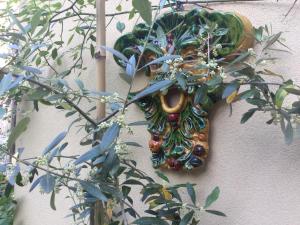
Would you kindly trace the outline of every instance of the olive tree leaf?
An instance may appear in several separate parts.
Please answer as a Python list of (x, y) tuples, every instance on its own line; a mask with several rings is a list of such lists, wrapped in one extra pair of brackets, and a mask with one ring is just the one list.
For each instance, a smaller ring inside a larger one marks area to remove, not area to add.
[(132, 55), (129, 60), (129, 61), (126, 66), (126, 74), (130, 76), (129, 77), (133, 78), (132, 77), (134, 76), (136, 68), (136, 60), (134, 55)]
[(158, 26), (157, 30), (156, 31), (158, 40), (161, 47), (166, 48), (167, 44), (168, 44), (166, 35), (164, 31), (161, 26)]
[(187, 190), (190, 197), (194, 205), (196, 202), (196, 195), (195, 190), (192, 184), (188, 183), (187, 184)]
[(184, 216), (181, 220), (179, 224), (180, 225), (185, 225), (189, 224), (190, 220), (193, 218), (194, 212), (195, 211), (191, 211), (189, 212), (185, 215)]
[(265, 47), (264, 45), (263, 51), (270, 47), (272, 45), (279, 40), (279, 39), (282, 34), (282, 32), (280, 32), (278, 33), (273, 35), (269, 37), (267, 41)]
[(169, 183), (170, 182), (167, 176), (161, 172), (159, 171), (155, 171), (158, 176), (163, 180)]
[(247, 122), (254, 114), (257, 110), (258, 109), (254, 108), (249, 110), (247, 110), (249, 111), (244, 114), (243, 115), (241, 119), (241, 124), (243, 124)]
[(67, 133), (67, 131), (64, 131), (62, 132), (56, 136), (50, 144), (44, 149), (43, 154), (44, 155), (45, 155), (54, 148), (66, 137)]
[(20, 66), (20, 69), (22, 69), (28, 72), (35, 74), (42, 74), (42, 71), (36, 68), (28, 66)]
[(137, 96), (136, 94), (132, 100), (133, 101), (135, 101), (146, 96), (154, 93), (170, 86), (175, 82), (171, 80), (162, 80), (164, 81), (160, 81), (154, 84), (153, 84), (137, 94)]
[(116, 123), (115, 123), (107, 129), (103, 135), (102, 140), (100, 145), (101, 147), (101, 149), (109, 149), (114, 142), (118, 136), (120, 131), (120, 126)]
[(227, 215), (222, 212), (214, 210), (204, 210), (208, 213), (213, 214), (218, 216), (227, 217), (225, 216)]
[(291, 122), (292, 121), (288, 121), (284, 132), (285, 137), (285, 141), (287, 145), (288, 145), (292, 144), (293, 140), (293, 128)]
[(129, 62), (129, 61), (125, 55), (124, 55), (120, 52), (112, 48), (104, 46), (99, 47), (101, 48), (113, 54), (113, 55), (127, 63)]
[(237, 58), (230, 63), (229, 62), (228, 68), (231, 68), (229, 67), (237, 63), (241, 62), (247, 58), (249, 55), (250, 57), (250, 52), (246, 51), (248, 52), (244, 52), (240, 54)]
[(56, 210), (55, 201), (55, 191), (52, 191), (51, 197), (50, 200), (50, 207), (54, 210)]
[(275, 97), (275, 103), (278, 108), (281, 108), (284, 101), (284, 100), (288, 94), (288, 92), (286, 91), (284, 86), (280, 87), (276, 92)]
[(219, 197), (220, 191), (219, 187), (216, 187), (210, 194), (206, 199), (206, 200), (204, 208), (207, 208), (211, 206)]
[(42, 176), (40, 177), (38, 177), (32, 184), (29, 191), (30, 192), (35, 189), (35, 188), (40, 182), (42, 178)]
[(17, 18), (10, 10), (8, 13), (11, 18), (13, 21), (13, 23), (17, 25), (17, 26), (22, 32), (23, 33), (25, 34), (27, 32), (25, 28)]
[(106, 201), (108, 200), (106, 196), (103, 193), (100, 188), (93, 184), (89, 182), (83, 181), (81, 181), (80, 184), (84, 190), (88, 192), (89, 194), (98, 199), (102, 201)]
[(40, 23), (40, 20), (42, 12), (41, 10), (38, 10), (33, 16), (31, 20), (31, 31), (33, 34), (36, 28)]
[(138, 219), (133, 222), (133, 224), (144, 225), (170, 225), (167, 222), (162, 219), (155, 217), (142, 217)]
[(152, 21), (152, 13), (151, 2), (148, 0), (133, 0), (132, 3), (133, 7), (139, 12), (143, 20), (149, 25), (151, 25)]
[(97, 157), (101, 154), (101, 148), (100, 144), (99, 144), (95, 146), (90, 150), (83, 154), (76, 160), (75, 160), (74, 164), (77, 165), (82, 163), (93, 159)]
[(4, 93), (10, 89), (10, 86), (13, 80), (13, 78), (11, 74), (9, 73), (10, 74), (5, 74), (2, 79), (0, 83), (0, 96), (4, 94)]
[(55, 186), (56, 181), (55, 177), (48, 173), (44, 175), (43, 175), (40, 181), (40, 185), (43, 191), (47, 194), (48, 194), (53, 191), (53, 190)]
[(27, 130), (27, 127), (30, 121), (30, 118), (28, 117), (26, 117), (24, 118), (18, 122), (18, 124), (13, 129), (9, 136), (7, 144), (8, 149), (9, 148), (11, 148), (15, 142), (19, 137), (21, 134)]

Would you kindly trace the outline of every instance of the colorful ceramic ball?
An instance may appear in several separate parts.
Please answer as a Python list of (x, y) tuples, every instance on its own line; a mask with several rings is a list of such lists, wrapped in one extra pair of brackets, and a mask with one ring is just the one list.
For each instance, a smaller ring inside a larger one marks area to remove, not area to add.
[(149, 147), (151, 151), (152, 152), (156, 153), (160, 151), (161, 143), (162, 142), (151, 140), (149, 142)]
[(168, 115), (168, 121), (171, 122), (177, 122), (179, 119), (179, 114), (177, 113), (172, 113)]
[(205, 153), (206, 152), (204, 147), (200, 145), (196, 145), (194, 148), (194, 149), (193, 153), (198, 156), (203, 156)]

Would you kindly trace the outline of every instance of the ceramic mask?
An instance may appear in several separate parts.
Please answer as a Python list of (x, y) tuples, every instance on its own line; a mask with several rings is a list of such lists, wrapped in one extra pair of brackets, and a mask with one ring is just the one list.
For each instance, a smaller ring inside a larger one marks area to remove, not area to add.
[[(145, 24), (139, 24), (134, 27), (133, 31), (120, 37), (116, 42), (114, 48), (129, 58), (133, 55), (138, 59), (143, 51), (139, 68), (150, 62), (161, 57), (169, 55), (179, 55), (180, 57), (167, 60), (163, 63), (147, 66), (145, 75), (150, 76), (149, 85), (162, 80), (174, 80), (174, 84), (167, 88), (150, 96), (145, 97), (137, 102), (138, 106), (143, 110), (146, 119), (149, 123), (148, 130), (152, 135), (148, 145), (152, 154), (152, 163), (155, 168), (164, 167), (176, 170), (184, 169), (188, 170), (203, 166), (209, 151), (209, 123), (208, 114), (210, 109), (217, 101), (221, 100), (223, 89), (222, 81), (226, 65), (235, 59), (242, 52), (246, 51), (254, 45), (253, 27), (247, 18), (236, 13), (223, 12), (196, 9), (185, 13), (175, 12), (165, 13), (155, 21), (151, 35), (147, 38), (150, 28)], [(124, 62), (115, 57), (116, 63), (125, 68)], [(130, 94), (134, 96), (139, 92)], [(142, 49), (146, 42), (146, 48)]]

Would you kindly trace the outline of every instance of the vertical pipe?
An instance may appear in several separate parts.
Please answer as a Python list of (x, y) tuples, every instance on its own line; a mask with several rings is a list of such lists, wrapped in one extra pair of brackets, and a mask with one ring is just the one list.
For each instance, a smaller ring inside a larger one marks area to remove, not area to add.
[[(105, 46), (106, 44), (106, 35), (105, 4), (105, 0), (96, 0), (96, 46), (98, 50), (98, 54), (96, 54), (96, 90), (99, 91), (105, 91), (105, 75), (106, 69), (105, 65), (106, 59), (106, 55), (105, 51), (100, 51), (100, 46)], [(97, 120), (99, 120), (105, 116), (105, 104), (103, 103), (97, 102), (96, 114)]]
[[(106, 61), (106, 53), (99, 48), (106, 45), (106, 27), (105, 4), (105, 0), (96, 0), (96, 46), (97, 52), (95, 57), (96, 59), (96, 90), (101, 92), (105, 91), (105, 85), (106, 81), (105, 78), (106, 69), (105, 65)], [(91, 225), (102, 225), (106, 224), (106, 216), (105, 210), (104, 203), (98, 200), (94, 205), (94, 209), (92, 210), (91, 215), (90, 222), (91, 220)], [(105, 104), (98, 101), (96, 104), (96, 120), (98, 121), (104, 117), (105, 117)]]

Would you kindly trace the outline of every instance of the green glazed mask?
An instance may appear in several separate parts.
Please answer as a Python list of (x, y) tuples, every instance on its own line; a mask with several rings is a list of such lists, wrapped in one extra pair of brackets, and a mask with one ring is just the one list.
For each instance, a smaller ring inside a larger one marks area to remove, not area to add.
[[(208, 114), (210, 109), (216, 101), (220, 100), (223, 91), (222, 80), (224, 76), (224, 70), (225, 62), (231, 62), (239, 52), (248, 50), (253, 44), (252, 26), (248, 19), (235, 13), (227, 13), (215, 11), (211, 12), (204, 10), (193, 10), (183, 14), (176, 12), (166, 13), (156, 20), (149, 37), (147, 38), (150, 28), (144, 24), (138, 24), (131, 32), (120, 37), (116, 42), (114, 48), (129, 58), (134, 55), (137, 61), (141, 57), (139, 68), (156, 59), (166, 56), (166, 60), (157, 64), (152, 64), (146, 67), (146, 75), (150, 77), (150, 82), (148, 86), (164, 80), (174, 81), (171, 86), (154, 94), (140, 99), (137, 104), (145, 114), (145, 118), (149, 122), (148, 130), (152, 135), (148, 145), (152, 153), (152, 163), (155, 168), (164, 167), (176, 170), (185, 169), (189, 170), (203, 165), (208, 155), (209, 147), (208, 141), (209, 133), (209, 125)], [(122, 67), (126, 67), (125, 62), (115, 57), (116, 62)], [(130, 94), (133, 98), (139, 92)]]

